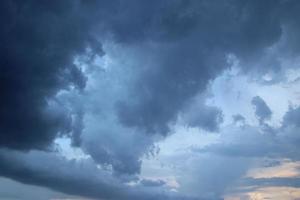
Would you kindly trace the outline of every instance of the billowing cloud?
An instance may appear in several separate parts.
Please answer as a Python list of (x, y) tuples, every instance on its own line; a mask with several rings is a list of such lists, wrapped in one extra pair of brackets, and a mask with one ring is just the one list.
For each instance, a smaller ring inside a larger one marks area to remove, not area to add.
[(55, 100), (54, 96), (59, 90), (74, 87), (80, 89), (84, 88), (86, 80), (81, 70), (77, 68), (72, 62), (73, 57), (84, 52), (89, 46), (95, 54), (101, 52), (101, 44), (96, 45), (95, 40), (90, 33), (91, 24), (85, 20), (84, 13), (80, 13), (80, 5), (73, 1), (62, 1), (40, 2), (30, 1), (26, 2), (12, 1), (1, 2), (1, 23), (3, 26), (1, 32), (1, 84), (0, 117), (1, 121), (0, 132), (0, 145), (3, 146), (16, 149), (31, 149), (35, 148), (42, 149), (46, 148), (58, 134), (66, 134), (70, 132), (72, 128), (71, 119), (72, 112)]
[[(1, 1), (0, 62), (0, 159), (1, 175), (28, 184), (45, 186), (61, 192), (93, 198), (116, 199), (183, 199), (181, 195), (167, 191), (164, 182), (154, 182), (139, 176), (143, 159), (160, 153), (156, 143), (172, 134), (178, 124), (206, 132), (220, 132), (220, 142), (196, 150), (196, 152), (218, 155), (217, 161), (207, 158), (207, 168), (199, 165), (197, 159), (191, 166), (192, 174), (187, 174), (181, 191), (185, 191), (198, 197), (217, 198), (223, 194), (225, 187), (244, 173), (249, 165), (243, 165), (253, 158), (262, 156), (298, 158), (298, 137), (296, 133), (299, 129), (299, 109), (291, 107), (285, 116), (280, 127), (274, 127), (264, 122), (271, 118), (273, 112), (262, 98), (257, 96), (251, 101), (261, 125), (246, 124), (247, 116), (235, 115), (234, 122), (244, 122), (238, 127), (222, 127), (224, 112), (217, 106), (213, 106), (213, 96), (208, 95), (208, 88), (215, 79), (226, 70), (236, 67), (251, 80), (268, 85), (276, 84), (287, 79), (289, 70), (298, 69), (293, 65), (287, 65), (287, 60), (292, 61), (298, 58), (299, 25), (297, 9), (300, 5), (296, 0), (282, 1), (241, 1), (237, 0), (221, 1), (194, 1), (186, 0), (164, 1), (106, 1), (57, 0), (51, 1), (12, 1)], [(55, 148), (54, 140), (60, 137), (71, 139), (73, 147), (79, 148), (91, 162), (87, 168), (63, 158), (51, 157)], [(211, 177), (213, 167), (217, 170), (219, 166), (231, 162), (237, 162), (236, 174), (228, 168), (219, 171), (229, 176), (220, 180), (220, 185), (214, 190)], [(197, 180), (191, 181), (194, 173), (199, 175)], [(207, 186), (198, 180), (207, 180)], [(240, 160), (231, 159), (242, 156)], [(197, 187), (203, 188), (195, 193)], [(210, 193), (205, 194), (207, 187)]]

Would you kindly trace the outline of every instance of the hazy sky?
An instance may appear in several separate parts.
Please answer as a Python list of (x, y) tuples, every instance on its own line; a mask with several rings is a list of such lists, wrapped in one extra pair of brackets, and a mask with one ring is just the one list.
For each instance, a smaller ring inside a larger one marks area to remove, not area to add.
[(118, 0), (2, 0), (0, 4), (0, 20), (2, 25), (0, 36), (0, 200), (93, 200), (220, 200), (261, 200), (265, 199), (286, 200), (300, 199), (300, 9), (300, 0), (130, 0), (126, 1)]

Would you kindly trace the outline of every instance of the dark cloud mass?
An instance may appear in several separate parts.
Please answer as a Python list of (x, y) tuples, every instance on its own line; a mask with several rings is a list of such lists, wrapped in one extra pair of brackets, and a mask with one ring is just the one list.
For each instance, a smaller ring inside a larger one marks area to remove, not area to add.
[[(127, 3), (116, 1), (111, 2), (101, 1), (94, 2), (68, 1), (34, 2), (4, 1), (1, 6), (4, 26), (1, 32), (2, 47), (1, 52), (1, 84), (2, 88), (1, 109), (1, 144), (5, 146), (22, 149), (41, 148), (51, 142), (58, 132), (65, 133), (70, 131), (70, 117), (62, 107), (61, 115), (57, 112), (52, 113), (50, 118), (47, 109), (49, 102), (59, 90), (68, 88), (71, 84), (79, 88), (83, 88), (85, 83), (84, 75), (71, 63), (74, 56), (84, 53), (87, 47), (91, 48), (92, 52), (101, 50), (101, 46), (94, 36), (110, 32), (118, 43), (134, 43), (149, 48), (147, 42), (151, 41), (157, 44), (152, 53), (158, 55), (151, 68), (146, 71), (132, 88), (135, 98), (133, 102), (120, 102), (118, 106), (120, 121), (128, 126), (136, 126), (151, 132), (160, 132), (165, 135), (168, 129), (167, 124), (176, 117), (178, 111), (183, 107), (184, 103), (198, 92), (204, 90), (208, 82), (228, 66), (226, 59), (227, 53), (235, 53), (241, 60), (248, 61), (250, 56), (260, 57), (260, 53), (279, 39), (281, 31), (280, 18), (280, 2), (276, 1), (253, 2), (241, 1), (224, 1), (220, 2), (194, 1), (181, 1), (169, 2), (153, 1), (145, 4), (139, 1), (131, 1)], [(113, 16), (110, 12), (119, 13)], [(288, 6), (290, 2), (283, 4)], [(286, 15), (285, 20), (289, 19)]]
[[(72, 64), (72, 59), (78, 54), (84, 53), (86, 47), (93, 48), (94, 42), (89, 31), (91, 24), (85, 21), (83, 14), (79, 9), (79, 4), (74, 1), (2, 1), (0, 6), (1, 12), (1, 64), (0, 83), (1, 87), (0, 114), (0, 142), (1, 146), (18, 149), (30, 149), (34, 148), (43, 149), (56, 137), (58, 133), (63, 134), (69, 133), (71, 129), (70, 112), (61, 105), (56, 105), (55, 99), (52, 99), (59, 90), (63, 89), (67, 89), (73, 86), (79, 89), (84, 89), (86, 79), (79, 68)], [(102, 49), (99, 45), (96, 50)]]
[[(139, 79), (133, 89), (134, 101), (122, 102), (118, 105), (120, 121), (126, 125), (143, 128), (150, 132), (161, 132), (165, 134), (168, 130), (168, 123), (176, 119), (177, 112), (183, 108), (185, 103), (199, 92), (203, 92), (209, 82), (229, 66), (227, 59), (228, 54), (235, 54), (243, 64), (245, 72), (257, 72), (258, 74), (276, 70), (273, 64), (265, 64), (264, 57), (267, 49), (280, 39), (281, 34), (280, 1), (266, 1), (262, 2), (256, 1), (251, 2), (247, 1), (214, 1), (210, 2), (204, 1), (174, 1), (170, 7), (167, 3), (157, 3), (158, 10), (152, 11), (158, 15), (144, 17), (149, 21), (137, 24), (137, 30), (145, 30), (147, 34), (141, 34), (146, 41), (155, 42), (154, 53), (159, 55), (151, 68)], [(119, 40), (127, 42), (126, 38), (120, 36)], [(262, 66), (254, 61), (261, 60)], [(126, 17), (136, 16), (134, 12)], [(115, 32), (116, 37), (119, 38), (119, 32)], [(182, 25), (188, 23), (188, 28)], [(172, 24), (168, 21), (172, 17)], [(144, 48), (150, 48), (146, 44)], [(205, 123), (204, 128), (208, 129)], [(145, 8), (141, 6), (142, 11)]]
[[(197, 127), (209, 132), (216, 132), (223, 121), (223, 115), (221, 109), (206, 104), (206, 96), (194, 102), (194, 98), (204, 93), (211, 82), (223, 72), (232, 67), (228, 57), (233, 55), (239, 63), (241, 73), (260, 78), (267, 73), (282, 75), (273, 80), (282, 80), (284, 68), (281, 62), (282, 58), (289, 58), (299, 54), (299, 12), (300, 2), (296, 0), (221, 0), (180, 0), (168, 1), (112, 0), (87, 1), (79, 0), (30, 0), (26, 1), (4, 0), (0, 2), (0, 94), (0, 149), (7, 149), (0, 154), (0, 175), (26, 183), (45, 186), (62, 192), (95, 198), (118, 199), (184, 199), (175, 195), (145, 188), (158, 188), (166, 184), (162, 181), (141, 180), (142, 187), (133, 192), (122, 183), (109, 182), (110, 178), (117, 179), (127, 175), (137, 175), (141, 170), (142, 157), (150, 153), (157, 138), (171, 134), (170, 128), (180, 117), (188, 127)], [(84, 171), (76, 170), (68, 172), (67, 168), (73, 167), (67, 160), (59, 161), (62, 167), (59, 172), (37, 165), (43, 157), (27, 162), (31, 155), (20, 156), (13, 151), (53, 150), (53, 141), (60, 136), (66, 136), (72, 139), (72, 145), (80, 148), (102, 167), (112, 167), (112, 175), (96, 178)], [(109, 70), (103, 71), (104, 76), (94, 78), (94, 85), (104, 79), (122, 80), (127, 77), (133, 76), (132, 80), (118, 83), (120, 87), (126, 84), (126, 90), (118, 90), (123, 96), (119, 98), (118, 94), (107, 95), (106, 90), (113, 91), (114, 83), (102, 86), (96, 95), (91, 90), (87, 91), (86, 86), (93, 71), (91, 63), (105, 54), (102, 47), (106, 42), (123, 48), (134, 49), (142, 59), (136, 68), (125, 62), (121, 62), (123, 73), (105, 77)], [(299, 109), (290, 108), (284, 118), (282, 127), (272, 130), (276, 133), (281, 132), (287, 133), (288, 137), (280, 137), (279, 142), (271, 135), (252, 135), (247, 133), (255, 130), (245, 126), (249, 143), (236, 142), (238, 147), (247, 146), (241, 151), (252, 156), (258, 153), (251, 147), (265, 146), (263, 153), (268, 154), (271, 149), (286, 143), (291, 138), (296, 137), (292, 132), (299, 130)], [(267, 129), (272, 129), (263, 122), (271, 118), (272, 112), (261, 97), (256, 96), (252, 100), (260, 125)], [(60, 99), (58, 95), (63, 92), (78, 94), (79, 98)], [(85, 63), (87, 69), (75, 63), (76, 58), (86, 58)], [(245, 123), (245, 117), (236, 114), (233, 121)], [(224, 146), (220, 145), (212, 151), (225, 153)], [(236, 146), (230, 146), (228, 154), (236, 154)], [(252, 139), (256, 136), (260, 138), (261, 144)], [(263, 144), (271, 138), (277, 141)], [(203, 152), (210, 151), (210, 145)], [(101, 178), (107, 179), (104, 183)]]
[[(109, 175), (109, 173), (101, 171), (95, 166), (91, 160), (82, 161), (66, 160), (62, 157), (45, 153), (45, 152), (34, 151), (29, 154), (11, 151), (0, 151), (0, 175), (8, 176), (20, 182), (30, 184), (48, 187), (55, 190), (66, 193), (90, 198), (101, 199), (119, 200), (120, 199), (128, 200), (132, 199), (151, 200), (161, 200), (165, 199), (184, 200), (197, 200), (194, 198), (189, 198), (182, 195), (171, 194), (159, 189), (145, 190), (144, 185), (149, 187), (150, 182), (144, 182), (143, 185), (135, 188), (123, 185), (119, 180)], [(39, 162), (40, 159), (44, 159), (43, 164)]]

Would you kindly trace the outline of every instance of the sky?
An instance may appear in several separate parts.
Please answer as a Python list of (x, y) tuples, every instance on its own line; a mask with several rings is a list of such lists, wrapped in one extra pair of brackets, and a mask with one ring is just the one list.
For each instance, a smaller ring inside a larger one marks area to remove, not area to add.
[(0, 95), (0, 200), (229, 200), (291, 200), (300, 199), (300, 33), (300, 0), (127, 0), (51, 0), (2, 0), (0, 4)]

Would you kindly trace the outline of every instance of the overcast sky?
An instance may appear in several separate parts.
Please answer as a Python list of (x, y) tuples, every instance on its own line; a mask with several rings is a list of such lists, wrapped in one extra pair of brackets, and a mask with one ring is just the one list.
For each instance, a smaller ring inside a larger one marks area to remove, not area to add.
[(300, 199), (300, 1), (294, 0), (92, 0), (2, 0), (0, 4), (0, 101), (0, 200), (170, 200), (261, 200), (265, 199), (286, 200)]

